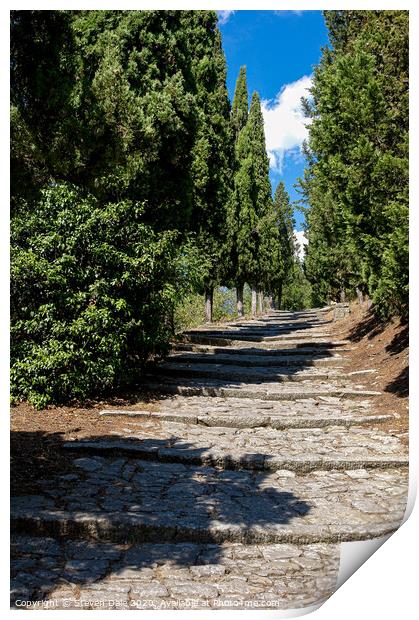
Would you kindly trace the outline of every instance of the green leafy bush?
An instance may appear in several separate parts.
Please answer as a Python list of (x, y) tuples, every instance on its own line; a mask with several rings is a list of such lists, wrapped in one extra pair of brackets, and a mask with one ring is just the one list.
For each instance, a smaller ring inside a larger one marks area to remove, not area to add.
[(204, 295), (196, 293), (191, 293), (182, 300), (176, 307), (174, 311), (174, 331), (178, 334), (182, 331), (200, 326), (205, 322), (204, 301)]
[(167, 352), (172, 327), (171, 318), (175, 304), (197, 284), (205, 269), (192, 242), (180, 245), (175, 231), (156, 232), (142, 221), (143, 206), (131, 201), (101, 205), (98, 200), (67, 184), (61, 184), (45, 189), (35, 208), (22, 202), (12, 222), (11, 308), (12, 320), (11, 374), (12, 396), (15, 400), (25, 399), (40, 408), (50, 403), (83, 398), (134, 383), (138, 379), (147, 358)]
[(303, 267), (297, 258), (294, 261), (287, 275), (287, 278), (284, 283), (282, 293), (281, 309), (295, 311), (309, 308), (313, 306), (312, 292), (312, 288), (304, 273)]

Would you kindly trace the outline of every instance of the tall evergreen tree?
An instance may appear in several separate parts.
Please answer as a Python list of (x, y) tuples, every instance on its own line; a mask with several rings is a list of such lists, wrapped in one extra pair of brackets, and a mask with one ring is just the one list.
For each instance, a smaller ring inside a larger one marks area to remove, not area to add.
[[(234, 138), (235, 152), (235, 175), (237, 175), (240, 165), (240, 159), (237, 151), (237, 147), (240, 134), (246, 124), (248, 117), (248, 94), (246, 72), (246, 66), (241, 66), (235, 88), (231, 113), (231, 125)], [(244, 280), (237, 277), (238, 261), (236, 231), (237, 233), (238, 213), (238, 206), (237, 201), (234, 196), (229, 204), (228, 219), (228, 233), (229, 275), (231, 280), (236, 284), (237, 312), (239, 317), (243, 316), (243, 294)]]
[(80, 162), (79, 145), (82, 141), (83, 127), (77, 114), (77, 103), (82, 87), (77, 78), (81, 61), (72, 27), (72, 17), (68, 12), (56, 11), (25, 10), (21, 11), (11, 11), (10, 26), (11, 110), (11, 201), (13, 210), (21, 198), (36, 198), (40, 188), (53, 180), (71, 175)]
[(217, 17), (215, 11), (184, 11), (185, 28), (189, 32), (188, 41), (192, 62), (191, 69), (195, 84), (195, 100), (197, 108), (197, 129), (192, 161), (193, 201), (192, 224), (201, 254), (207, 259), (209, 267), (204, 283), (206, 320), (210, 322), (212, 318), (213, 287), (221, 280), (227, 233), (227, 209), (230, 196), (233, 159), (234, 151), (229, 121), (230, 107), (226, 85), (226, 65), (221, 43), (221, 37), (217, 25)]
[(283, 181), (280, 181), (276, 188), (273, 201), (273, 208), (279, 235), (279, 245), (278, 254), (273, 257), (274, 261), (274, 278), (270, 290), (274, 294), (278, 308), (281, 308), (282, 291), (284, 282), (291, 270), (294, 261), (295, 253), (294, 233), (293, 232), (294, 226), (293, 209), (290, 203), (289, 195), (286, 191)]
[(235, 140), (236, 144), (240, 133), (246, 124), (248, 116), (248, 95), (246, 71), (246, 66), (242, 66), (240, 69), (238, 78), (237, 78), (233, 100), (231, 114), (232, 125), (233, 127)]
[(182, 11), (153, 11), (81, 11), (74, 14), (74, 32), (83, 56), (81, 78), (86, 85), (80, 105), (88, 130), (88, 137), (83, 168), (74, 181), (88, 186), (90, 190), (101, 199), (118, 200), (125, 198), (144, 201), (145, 206), (144, 218), (156, 229), (190, 230), (192, 221), (193, 183), (191, 174), (192, 154), (196, 134), (197, 112), (195, 100), (195, 81), (191, 71), (192, 58), (188, 41), (195, 30)]
[(240, 133), (237, 144), (236, 152), (239, 165), (235, 180), (234, 200), (236, 207), (236, 218), (237, 278), (239, 283), (248, 282), (252, 289), (252, 312), (256, 313), (256, 292), (267, 266), (264, 260), (267, 252), (260, 253), (261, 248), (266, 248), (269, 243), (271, 227), (266, 225), (266, 220), (272, 212), (272, 206), (271, 187), (269, 177), (269, 163), (266, 151), (263, 117), (261, 110), (259, 94), (253, 93), (247, 124)]
[(331, 35), (331, 48), (324, 50), (322, 59), (314, 74), (313, 99), (305, 105), (311, 118), (308, 165), (303, 183), (306, 200), (311, 206), (307, 216), (309, 245), (306, 264), (307, 274), (313, 283), (314, 288), (324, 301), (329, 297), (340, 297), (360, 290), (371, 295), (377, 312), (383, 315), (396, 314), (404, 316), (407, 312), (408, 276), (408, 13), (404, 11), (326, 11), (325, 16)]
[(146, 205), (144, 216), (155, 228), (186, 230), (191, 228), (193, 203), (191, 167), (196, 131), (197, 111), (195, 99), (195, 81), (191, 73), (192, 54), (188, 43), (193, 33), (191, 21), (185, 20), (183, 11), (18, 11), (13, 14), (11, 24), (12, 152), (13, 156), (12, 185), (18, 189), (21, 176), (35, 175), (38, 186), (52, 181), (66, 181), (82, 187), (104, 201), (127, 199), (140, 200)]

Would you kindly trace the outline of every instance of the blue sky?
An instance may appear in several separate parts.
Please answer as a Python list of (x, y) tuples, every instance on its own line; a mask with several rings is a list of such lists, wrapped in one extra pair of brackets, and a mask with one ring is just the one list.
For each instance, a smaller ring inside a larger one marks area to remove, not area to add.
[[(222, 34), (224, 50), (227, 62), (227, 83), (229, 94), (232, 101), (236, 81), (240, 67), (246, 64), (249, 95), (256, 89), (262, 98), (265, 121), (265, 131), (271, 164), (270, 174), (273, 190), (279, 181), (283, 180), (292, 200), (298, 199), (298, 195), (293, 187), (298, 177), (302, 175), (304, 168), (304, 161), (300, 152), (301, 141), (307, 135), (299, 105), (300, 97), (307, 93), (313, 68), (320, 61), (321, 47), (327, 44), (327, 31), (320, 11), (239, 11), (219, 11), (219, 26)], [(301, 230), (303, 218), (302, 214), (295, 211), (296, 230)]]

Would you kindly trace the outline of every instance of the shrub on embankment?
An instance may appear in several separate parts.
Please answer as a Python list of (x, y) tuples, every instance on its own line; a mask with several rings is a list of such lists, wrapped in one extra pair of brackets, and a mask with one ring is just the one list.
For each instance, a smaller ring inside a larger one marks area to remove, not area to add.
[(24, 398), (38, 407), (74, 398), (83, 399), (135, 383), (146, 360), (151, 356), (166, 353), (171, 332), (170, 318), (180, 298), (188, 292), (195, 277), (199, 278), (202, 265), (192, 244), (177, 245), (175, 232), (168, 231), (158, 234), (142, 221), (143, 207), (137, 203), (126, 201), (101, 205), (94, 196), (85, 195), (70, 185), (59, 185), (43, 191), (35, 211), (22, 205), (12, 222), (12, 362), (11, 375), (12, 393), (15, 399)]

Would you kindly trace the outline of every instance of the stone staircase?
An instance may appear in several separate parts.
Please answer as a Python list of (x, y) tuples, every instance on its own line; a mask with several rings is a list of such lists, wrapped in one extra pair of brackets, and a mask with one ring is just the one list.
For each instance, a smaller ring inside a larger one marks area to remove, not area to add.
[(188, 609), (288, 609), (320, 604), (334, 592), (339, 566), (339, 543), (381, 537), (396, 530), (402, 520), (407, 500), (407, 450), (398, 438), (379, 430), (379, 423), (393, 417), (374, 410), (375, 391), (369, 388), (374, 369), (354, 374), (344, 370), (351, 342), (332, 339), (325, 309), (295, 313), (273, 312), (264, 318), (186, 332), (167, 359), (156, 366), (147, 378), (148, 387), (162, 394), (155, 411), (144, 408), (121, 410), (108, 408), (100, 413), (124, 421), (124, 428), (113, 436), (68, 441), (61, 446), (71, 457), (75, 472), (40, 481), (42, 493), (14, 498), (12, 505), (12, 538), (13, 564), (12, 605), (19, 599), (38, 600), (55, 608)]

